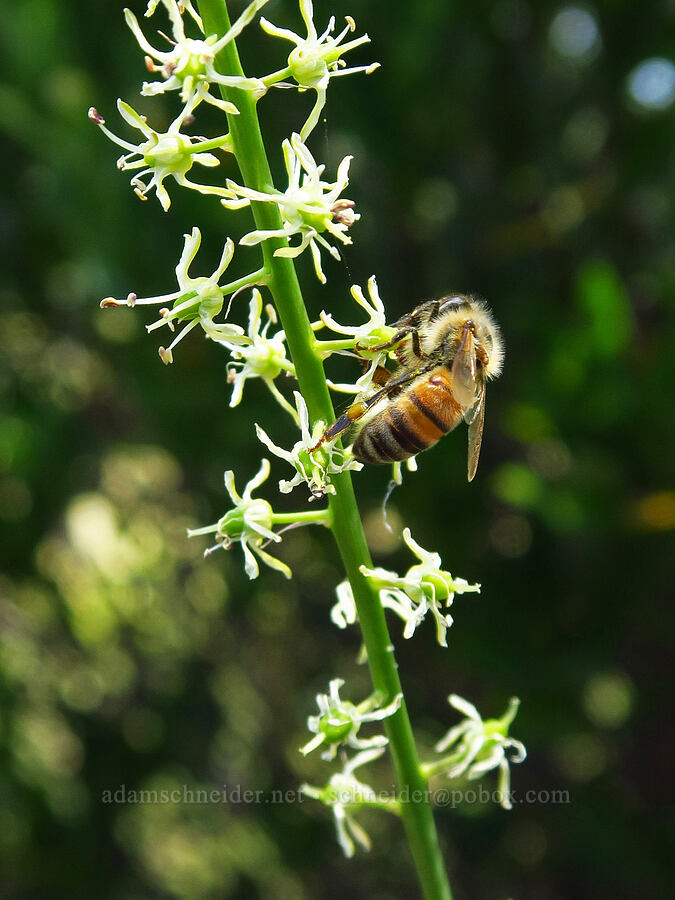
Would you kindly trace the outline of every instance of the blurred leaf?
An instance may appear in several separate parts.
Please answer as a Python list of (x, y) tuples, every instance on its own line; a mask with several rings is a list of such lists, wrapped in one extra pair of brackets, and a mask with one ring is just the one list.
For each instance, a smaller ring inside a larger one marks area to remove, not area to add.
[(607, 261), (586, 262), (578, 269), (574, 295), (575, 302), (586, 317), (587, 327), (581, 340), (587, 335), (590, 353), (602, 358), (611, 358), (619, 355), (626, 347), (630, 341), (633, 329), (633, 316), (627, 292), (615, 267)]

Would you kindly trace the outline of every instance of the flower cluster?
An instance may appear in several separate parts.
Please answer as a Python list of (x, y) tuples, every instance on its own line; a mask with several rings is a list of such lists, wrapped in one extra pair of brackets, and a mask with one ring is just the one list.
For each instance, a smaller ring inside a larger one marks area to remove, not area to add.
[[(177, 0), (162, 0), (170, 20), (173, 38), (169, 39), (170, 49), (163, 51), (152, 46), (143, 33), (135, 16), (129, 9), (124, 9), (125, 19), (140, 47), (146, 54), (145, 61), (148, 72), (160, 74), (161, 81), (143, 82), (141, 95), (152, 96), (172, 91), (179, 91), (183, 103), (207, 101), (230, 114), (238, 114), (237, 107), (232, 103), (215, 98), (209, 91), (210, 85), (215, 84), (252, 91), (255, 96), (263, 96), (267, 89), (259, 79), (223, 75), (216, 70), (214, 63), (216, 55), (231, 41), (235, 38), (269, 0), (256, 0), (248, 6), (232, 27), (220, 38), (214, 35), (197, 39), (186, 37), (182, 11), (187, 11), (203, 35), (202, 21), (190, 2), (178, 4)], [(159, 0), (150, 0), (145, 16), (150, 17), (157, 7)]]
[(358, 738), (357, 733), (363, 723), (383, 720), (397, 711), (403, 698), (403, 694), (398, 694), (388, 706), (381, 707), (382, 696), (376, 692), (357, 706), (340, 698), (339, 692), (344, 683), (343, 679), (334, 679), (329, 683), (329, 694), (318, 694), (316, 698), (319, 709), (319, 716), (308, 716), (307, 727), (316, 736), (301, 748), (301, 752), (306, 755), (321, 745), (327, 745), (327, 750), (321, 754), (322, 759), (329, 761), (335, 758), (339, 746), (345, 744), (356, 749), (363, 750), (385, 746), (388, 741), (384, 735), (379, 735), (366, 739)]
[[(378, 591), (382, 605), (396, 613), (405, 623), (403, 638), (410, 638), (428, 612), (435, 618), (438, 644), (447, 647), (446, 631), (453, 623), (453, 618), (442, 609), (451, 606), (455, 593), (480, 592), (480, 585), (468, 583), (465, 579), (453, 577), (450, 572), (441, 569), (441, 558), (439, 554), (427, 551), (413, 540), (410, 531), (407, 527), (403, 533), (404, 541), (420, 562), (412, 566), (404, 576), (382, 568), (360, 567), (361, 572), (370, 580)], [(338, 602), (331, 611), (331, 619), (342, 629), (356, 620), (356, 609), (352, 592), (347, 582), (343, 582), (337, 589)]]
[[(175, 331), (175, 323), (186, 323), (168, 348), (159, 347), (159, 356), (165, 364), (173, 363), (173, 349), (195, 326), (200, 325), (208, 338), (221, 342), (226, 340), (233, 346), (247, 343), (251, 340), (240, 326), (228, 323), (217, 323), (213, 320), (222, 310), (225, 296), (237, 288), (241, 281), (221, 286), (219, 282), (232, 260), (234, 249), (233, 241), (228, 238), (224, 246), (219, 265), (210, 276), (190, 276), (189, 269), (199, 249), (201, 242), (201, 232), (194, 226), (191, 233), (184, 235), (184, 248), (175, 271), (179, 290), (170, 293), (146, 298), (138, 298), (135, 293), (130, 293), (125, 300), (109, 297), (100, 302), (102, 308), (128, 306), (173, 304), (173, 306), (161, 306), (159, 319), (145, 328), (150, 332), (166, 324), (171, 331)], [(258, 277), (258, 272), (242, 280), (245, 284)]]
[(127, 123), (141, 132), (145, 139), (136, 145), (119, 137), (107, 128), (105, 120), (94, 107), (89, 108), (88, 117), (115, 143), (127, 151), (117, 160), (117, 167), (122, 171), (136, 171), (130, 182), (138, 198), (147, 201), (147, 195), (153, 188), (165, 212), (170, 208), (171, 200), (164, 182), (170, 175), (180, 186), (205, 194), (226, 195), (225, 188), (192, 182), (186, 177), (195, 162), (206, 167), (219, 166), (219, 159), (207, 150), (216, 149), (231, 151), (231, 142), (228, 134), (208, 141), (205, 137), (191, 137), (182, 133), (181, 129), (186, 122), (192, 120), (196, 99), (191, 97), (165, 133), (157, 132), (148, 125), (145, 117), (136, 112), (130, 105), (121, 100), (117, 102), (118, 112)]
[[(337, 247), (325, 240), (327, 234), (343, 244), (352, 243), (347, 230), (360, 217), (353, 211), (353, 201), (340, 197), (348, 182), (349, 156), (340, 163), (335, 182), (322, 181), (323, 165), (318, 165), (305, 143), (324, 104), (329, 81), (333, 76), (374, 70), (379, 64), (346, 68), (342, 55), (370, 40), (367, 35), (345, 42), (344, 37), (356, 27), (349, 16), (346, 27), (337, 37), (332, 35), (336, 23), (332, 17), (326, 30), (320, 36), (313, 22), (312, 0), (300, 0), (300, 10), (308, 33), (306, 38), (261, 19), (261, 25), (268, 34), (291, 40), (295, 45), (285, 69), (260, 78), (221, 74), (215, 66), (216, 56), (249, 25), (268, 0), (253, 0), (224, 35), (206, 35), (201, 18), (192, 3), (179, 0), (161, 0), (169, 19), (172, 37), (159, 33), (169, 46), (160, 50), (149, 41), (131, 10), (125, 10), (125, 19), (145, 56), (146, 69), (158, 78), (142, 84), (141, 95), (149, 97), (178, 91), (183, 107), (166, 132), (155, 131), (140, 114), (124, 101), (118, 101), (120, 116), (143, 134), (137, 145), (112, 133), (95, 107), (90, 107), (89, 116), (111, 140), (126, 151), (118, 161), (118, 169), (135, 172), (130, 183), (141, 200), (154, 190), (165, 212), (172, 203), (165, 183), (170, 177), (183, 187), (221, 197), (230, 209), (249, 205), (251, 200), (276, 204), (282, 221), (281, 228), (248, 233), (241, 243), (251, 245), (273, 237), (286, 239), (299, 235), (298, 245), (277, 247), (275, 254), (296, 257), (309, 247), (319, 280), (326, 281), (321, 265), (320, 246), (339, 259)], [(231, 116), (239, 114), (235, 103), (214, 96), (212, 87), (248, 92), (257, 102), (272, 85), (282, 85), (291, 76), (299, 90), (316, 90), (318, 101), (303, 129), (282, 144), (289, 185), (284, 191), (256, 191), (230, 180), (226, 187), (190, 181), (186, 175), (195, 163), (208, 167), (219, 166), (219, 159), (210, 151), (234, 152), (229, 133), (211, 139), (186, 135), (183, 129), (193, 122), (198, 106), (206, 101)], [(188, 16), (200, 35), (196, 37), (187, 36), (185, 20)], [(152, 17), (161, 1), (149, 0), (145, 16)]]
[[(150, 19), (161, 6), (169, 21), (168, 33), (158, 32), (165, 46), (149, 38), (132, 11), (124, 10), (125, 20), (145, 56), (146, 67), (151, 77), (141, 85), (142, 97), (173, 96), (180, 98), (181, 109), (165, 131), (153, 128), (146, 117), (121, 99), (117, 105), (123, 121), (141, 134), (136, 143), (112, 132), (94, 106), (88, 116), (123, 152), (117, 168), (132, 174), (131, 185), (138, 197), (145, 201), (153, 192), (166, 212), (171, 206), (170, 183), (220, 198), (226, 207), (234, 209), (261, 202), (275, 205), (280, 228), (250, 231), (240, 242), (247, 247), (275, 238), (275, 255), (295, 258), (309, 248), (318, 278), (325, 283), (320, 250), (340, 258), (336, 244), (350, 244), (349, 228), (359, 219), (352, 200), (345, 198), (351, 156), (343, 159), (332, 182), (324, 177), (325, 165), (319, 164), (305, 144), (309, 123), (282, 143), (288, 183), (279, 190), (272, 188), (256, 191), (233, 180), (218, 184), (199, 183), (188, 176), (195, 165), (213, 169), (221, 165), (218, 152), (237, 154), (229, 132), (212, 137), (185, 133), (199, 115), (202, 102), (211, 104), (230, 117), (240, 115), (235, 100), (245, 92), (256, 103), (275, 85), (289, 86), (283, 79), (292, 79), (296, 88), (318, 92), (313, 123), (324, 102), (330, 78), (350, 72), (372, 71), (378, 64), (346, 68), (342, 56), (369, 40), (367, 36), (346, 40), (355, 25), (348, 16), (346, 29), (336, 36), (334, 18), (320, 35), (314, 24), (311, 0), (298, 0), (307, 34), (306, 38), (261, 20), (262, 28), (273, 37), (290, 39), (294, 45), (286, 69), (261, 77), (222, 73), (217, 65), (217, 56), (254, 20), (268, 0), (252, 0), (225, 34), (208, 34), (193, 0), (148, 0), (144, 18)], [(163, 363), (172, 364), (177, 344), (199, 325), (207, 337), (228, 350), (227, 378), (232, 387), (230, 407), (240, 404), (246, 381), (260, 378), (300, 429), (300, 438), (289, 451), (277, 445), (258, 426), (258, 436), (273, 453), (293, 466), (294, 475), (278, 484), (284, 494), (303, 482), (308, 485), (312, 500), (335, 492), (332, 476), (362, 467), (347, 449), (316, 445), (327, 423), (310, 421), (307, 406), (298, 392), (294, 407), (277, 387), (279, 374), (295, 375), (283, 329), (274, 330), (278, 316), (255, 286), (271, 283), (270, 265), (223, 284), (234, 255), (234, 244), (228, 237), (217, 268), (211, 275), (194, 276), (189, 273), (202, 241), (197, 227), (185, 236), (183, 251), (176, 267), (177, 290), (140, 299), (134, 291), (122, 299), (106, 297), (101, 307), (157, 305), (160, 317), (146, 327), (149, 332), (166, 325), (176, 336), (158, 351)], [(291, 570), (264, 550), (268, 543), (281, 540), (275, 527), (327, 521), (327, 511), (276, 514), (267, 500), (253, 499), (252, 493), (269, 475), (269, 462), (264, 460), (260, 471), (239, 497), (231, 470), (224, 477), (234, 507), (214, 525), (194, 530), (191, 534), (215, 533), (218, 548), (241, 543), (247, 575), (257, 577), (259, 559), (288, 576)], [(227, 320), (235, 296), (244, 288), (253, 287), (247, 328)], [(225, 100), (215, 95), (222, 90)]]
[(205, 556), (217, 549), (230, 549), (235, 542), (240, 544), (244, 554), (246, 573), (251, 580), (259, 576), (259, 567), (254, 553), (268, 566), (282, 573), (285, 577), (290, 578), (292, 573), (288, 566), (271, 555), (264, 548), (269, 542), (281, 542), (281, 536), (273, 531), (274, 519), (274, 512), (270, 504), (265, 500), (252, 497), (253, 491), (266, 481), (270, 472), (269, 460), (263, 459), (259, 471), (246, 486), (241, 497), (236, 490), (233, 470), (226, 471), (224, 476), (225, 486), (234, 507), (226, 513), (215, 524), (188, 531), (188, 536), (192, 537), (215, 533), (217, 544), (205, 551)]
[(327, 282), (321, 264), (320, 246), (337, 259), (341, 258), (338, 249), (323, 237), (326, 232), (344, 244), (353, 243), (346, 231), (360, 216), (353, 211), (354, 201), (339, 198), (349, 182), (348, 173), (352, 156), (345, 157), (339, 165), (335, 182), (321, 180), (325, 165), (318, 165), (299, 135), (295, 132), (289, 140), (284, 141), (282, 147), (288, 181), (288, 186), (284, 192), (276, 190), (265, 192), (251, 189), (227, 179), (228, 198), (220, 201), (231, 210), (250, 205), (251, 201), (277, 204), (284, 225), (278, 229), (252, 231), (241, 239), (241, 245), (254, 245), (268, 239), (301, 236), (298, 245), (277, 248), (273, 255), (294, 258), (298, 256), (308, 247), (311, 251), (316, 275), (322, 283)]
[(265, 309), (267, 320), (261, 328), (262, 320), (263, 302), (260, 290), (254, 289), (249, 307), (249, 315), (246, 344), (225, 335), (218, 341), (229, 350), (232, 359), (227, 366), (227, 379), (233, 386), (229, 407), (236, 407), (241, 401), (246, 380), (259, 378), (264, 382), (277, 401), (297, 421), (295, 411), (275, 385), (275, 379), (283, 372), (292, 375), (296, 372), (287, 354), (284, 331), (280, 330), (268, 337), (269, 327), (278, 321), (273, 307), (269, 303)]
[(384, 752), (384, 748), (380, 747), (362, 751), (346, 762), (341, 772), (334, 774), (322, 789), (306, 784), (301, 785), (300, 790), (306, 795), (323, 803), (332, 809), (335, 821), (338, 841), (346, 857), (351, 858), (355, 851), (355, 840), (367, 852), (371, 846), (370, 838), (363, 828), (355, 821), (354, 814), (366, 806), (376, 807), (400, 815), (398, 801), (379, 798), (373, 788), (359, 781), (353, 774), (356, 769), (380, 757)]
[(350, 470), (358, 471), (363, 468), (363, 464), (354, 459), (350, 449), (343, 449), (323, 444), (316, 446), (325, 428), (325, 422), (318, 420), (311, 431), (307, 406), (301, 394), (297, 390), (294, 394), (301, 431), (301, 438), (289, 452), (275, 444), (261, 427), (256, 424), (256, 432), (259, 439), (273, 454), (289, 463), (296, 471), (292, 479), (279, 481), (279, 488), (282, 493), (290, 493), (295, 486), (306, 482), (310, 490), (310, 501), (335, 493), (335, 488), (330, 479), (330, 475)]
[(508, 736), (508, 730), (517, 713), (520, 702), (518, 698), (512, 698), (504, 715), (499, 719), (483, 720), (474, 705), (455, 694), (448, 696), (449, 704), (466, 716), (464, 721), (450, 729), (434, 748), (440, 753), (453, 749), (450, 755), (424, 767), (427, 774), (435, 774), (441, 772), (452, 779), (464, 776), (470, 780), (478, 779), (496, 767), (499, 771), (498, 788), (501, 806), (507, 810), (512, 808), (510, 796), (510, 763), (521, 763), (526, 757), (526, 750), (523, 743)]
[(344, 43), (343, 38), (355, 31), (356, 26), (352, 17), (346, 16), (346, 27), (334, 37), (335, 18), (331, 16), (327, 28), (319, 35), (313, 20), (313, 0), (300, 0), (300, 12), (307, 31), (306, 38), (286, 28), (279, 28), (262, 17), (260, 24), (264, 31), (273, 36), (291, 41), (295, 46), (289, 55), (287, 68), (274, 73), (263, 80), (266, 85), (282, 85), (284, 77), (292, 77), (300, 91), (314, 90), (317, 96), (315, 104), (301, 131), (301, 136), (304, 141), (317, 123), (326, 101), (326, 92), (331, 78), (363, 71), (368, 75), (379, 67), (379, 63), (347, 68), (342, 55), (370, 41), (368, 34)]

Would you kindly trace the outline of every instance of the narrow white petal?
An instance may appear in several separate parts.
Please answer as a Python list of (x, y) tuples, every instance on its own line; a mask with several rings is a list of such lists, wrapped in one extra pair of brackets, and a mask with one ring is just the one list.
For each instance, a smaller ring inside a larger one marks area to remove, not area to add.
[(259, 567), (257, 561), (248, 546), (245, 540), (241, 540), (241, 544), (245, 559), (245, 571), (251, 581), (259, 576)]
[(494, 744), (490, 750), (487, 756), (479, 761), (472, 764), (468, 772), (468, 776), (469, 780), (475, 780), (498, 766), (504, 760), (504, 753), (503, 748), (498, 744)]
[(469, 718), (475, 721), (482, 723), (482, 719), (475, 706), (458, 695), (452, 693), (448, 698), (449, 704)]
[(289, 580), (292, 576), (292, 571), (288, 566), (257, 546), (254, 550), (267, 566), (275, 570), (281, 572)]
[(265, 458), (263, 458), (259, 469), (255, 476), (249, 481), (243, 493), (243, 500), (250, 500), (253, 491), (268, 479), (270, 471), (270, 462)]
[(240, 504), (242, 499), (238, 494), (235, 487), (234, 471), (228, 469), (224, 474), (224, 481), (226, 490), (235, 506)]

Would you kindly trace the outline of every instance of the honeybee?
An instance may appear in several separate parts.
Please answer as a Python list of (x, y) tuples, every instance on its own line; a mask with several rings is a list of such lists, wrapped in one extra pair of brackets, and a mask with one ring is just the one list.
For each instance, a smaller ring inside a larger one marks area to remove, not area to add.
[(477, 468), (484, 425), (486, 382), (500, 374), (503, 362), (504, 348), (500, 330), (485, 302), (470, 296), (450, 295), (435, 301), (425, 301), (393, 324), (397, 331), (390, 341), (367, 349), (380, 351), (393, 350), (399, 365), (393, 373), (383, 366), (378, 367), (374, 379), (379, 389), (360, 398), (325, 431), (319, 443), (337, 438), (353, 428), (352, 452), (358, 460), (369, 463), (387, 463), (406, 459), (436, 444), (439, 439), (463, 421), (468, 424), (468, 481), (473, 481)]

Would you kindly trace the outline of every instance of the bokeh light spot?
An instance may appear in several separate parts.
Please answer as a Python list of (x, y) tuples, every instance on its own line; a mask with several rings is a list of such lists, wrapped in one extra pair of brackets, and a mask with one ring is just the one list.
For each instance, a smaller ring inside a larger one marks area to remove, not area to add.
[(576, 6), (568, 6), (559, 11), (554, 18), (549, 29), (549, 38), (552, 46), (561, 56), (571, 61), (584, 63), (591, 60), (600, 48), (600, 32), (596, 21), (591, 12), (584, 8)]
[(639, 526), (647, 530), (662, 531), (675, 529), (675, 491), (658, 491), (649, 494), (634, 504), (634, 516)]
[(523, 516), (514, 514), (502, 516), (495, 521), (490, 529), (489, 535), (492, 545), (499, 554), (508, 558), (517, 558), (526, 554), (530, 548), (532, 541), (532, 529), (527, 519)]
[(520, 463), (504, 463), (495, 471), (493, 479), (493, 488), (495, 495), (505, 502), (517, 507), (527, 509), (535, 507), (539, 504), (542, 494), (542, 484), (540, 478), (528, 467)]
[(458, 206), (457, 194), (451, 182), (445, 179), (429, 179), (422, 182), (417, 191), (414, 201), (415, 215), (427, 225), (440, 227), (448, 221), (456, 214)]
[(628, 92), (631, 99), (641, 107), (647, 110), (663, 110), (670, 106), (675, 99), (675, 65), (667, 59), (655, 57), (644, 61), (634, 68), (628, 77)]
[(561, 772), (571, 780), (582, 782), (589, 781), (605, 770), (607, 763), (607, 756), (604, 746), (598, 737), (589, 733), (568, 735), (560, 741), (556, 753), (557, 765)]
[(528, 461), (533, 470), (542, 476), (549, 479), (558, 479), (567, 474), (571, 466), (572, 458), (569, 450), (565, 444), (554, 438), (549, 438), (532, 444), (527, 450)]
[(600, 673), (589, 680), (584, 689), (582, 698), (585, 711), (590, 720), (597, 726), (609, 728), (619, 728), (630, 716), (633, 706), (634, 688), (629, 679), (621, 673)]
[(384, 554), (392, 553), (401, 543), (401, 535), (403, 524), (401, 516), (397, 508), (390, 503), (386, 511), (387, 521), (390, 526), (389, 530), (386, 526), (381, 508), (370, 509), (364, 517), (364, 528), (368, 542), (374, 552)]
[(528, 868), (533, 868), (540, 864), (548, 848), (548, 841), (544, 830), (539, 823), (525, 821), (516, 823), (507, 830), (504, 839), (505, 850), (516, 862)]

